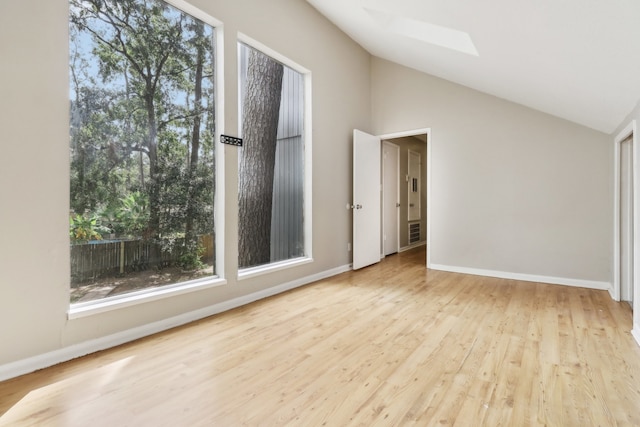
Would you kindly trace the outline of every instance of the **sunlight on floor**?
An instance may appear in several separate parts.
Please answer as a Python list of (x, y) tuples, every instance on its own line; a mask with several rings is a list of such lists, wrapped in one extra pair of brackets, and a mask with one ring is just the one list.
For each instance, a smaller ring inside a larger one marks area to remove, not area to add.
[(132, 356), (117, 361), (94, 370), (89, 370), (65, 379), (31, 391), (3, 415), (0, 419), (0, 426), (21, 425), (48, 425), (47, 421), (55, 417), (57, 422), (64, 421), (64, 425), (80, 425), (75, 421), (86, 420), (88, 415), (83, 412), (91, 410), (91, 405), (83, 409), (85, 405), (110, 393), (114, 389), (109, 385), (121, 382), (119, 376), (123, 375), (123, 370), (136, 356)]

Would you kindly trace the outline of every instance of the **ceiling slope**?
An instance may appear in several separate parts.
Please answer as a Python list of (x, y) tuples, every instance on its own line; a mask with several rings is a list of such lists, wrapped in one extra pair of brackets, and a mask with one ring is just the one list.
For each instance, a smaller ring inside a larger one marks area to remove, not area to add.
[(640, 0), (486, 0), (481, 2), (470, 0), (307, 0), (310, 4), (373, 55), (598, 130), (611, 134), (640, 99)]

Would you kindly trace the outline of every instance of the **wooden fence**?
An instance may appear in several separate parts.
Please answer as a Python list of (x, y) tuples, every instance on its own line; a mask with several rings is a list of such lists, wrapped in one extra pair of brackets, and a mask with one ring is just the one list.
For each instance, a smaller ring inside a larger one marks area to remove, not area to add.
[(212, 263), (214, 259), (214, 238), (213, 234), (203, 235), (199, 236), (199, 242), (204, 251), (201, 257), (201, 260), (206, 263)]
[[(71, 284), (75, 284), (102, 277), (115, 276), (136, 271), (142, 271), (152, 268), (163, 268), (175, 264), (181, 254), (178, 250), (170, 251), (164, 250), (160, 243), (147, 240), (138, 240), (121, 240), (99, 241), (81, 244), (74, 244), (70, 246), (71, 269)], [(199, 241), (204, 249), (201, 259), (206, 263), (213, 262), (213, 235), (199, 236)], [(174, 247), (180, 248), (182, 243), (177, 241)]]

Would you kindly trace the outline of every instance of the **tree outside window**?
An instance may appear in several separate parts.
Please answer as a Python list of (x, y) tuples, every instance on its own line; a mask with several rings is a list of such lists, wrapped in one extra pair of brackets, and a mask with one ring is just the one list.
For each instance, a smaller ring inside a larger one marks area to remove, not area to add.
[(304, 141), (303, 137), (304, 89), (304, 76), (261, 52), (244, 44), (240, 44), (240, 70), (243, 146), (239, 150), (239, 268), (247, 268), (305, 256), (304, 237)]
[(177, 283), (214, 275), (214, 244), (213, 202), (214, 198), (214, 28), (159, 0), (70, 0), (70, 87), (71, 109), (70, 138), (71, 173), (70, 178), (71, 302), (97, 299), (135, 290)]

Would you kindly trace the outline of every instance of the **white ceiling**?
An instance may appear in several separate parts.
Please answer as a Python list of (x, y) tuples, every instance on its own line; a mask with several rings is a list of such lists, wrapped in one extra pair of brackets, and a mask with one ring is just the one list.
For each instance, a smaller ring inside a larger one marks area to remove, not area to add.
[[(612, 133), (634, 107), (640, 97), (640, 0), (330, 0), (307, 0), (310, 4), (373, 55), (405, 66), (608, 133)], [(478, 52), (478, 56), (447, 48), (400, 34), (398, 29), (402, 26), (431, 28), (442, 27), (468, 34)]]

